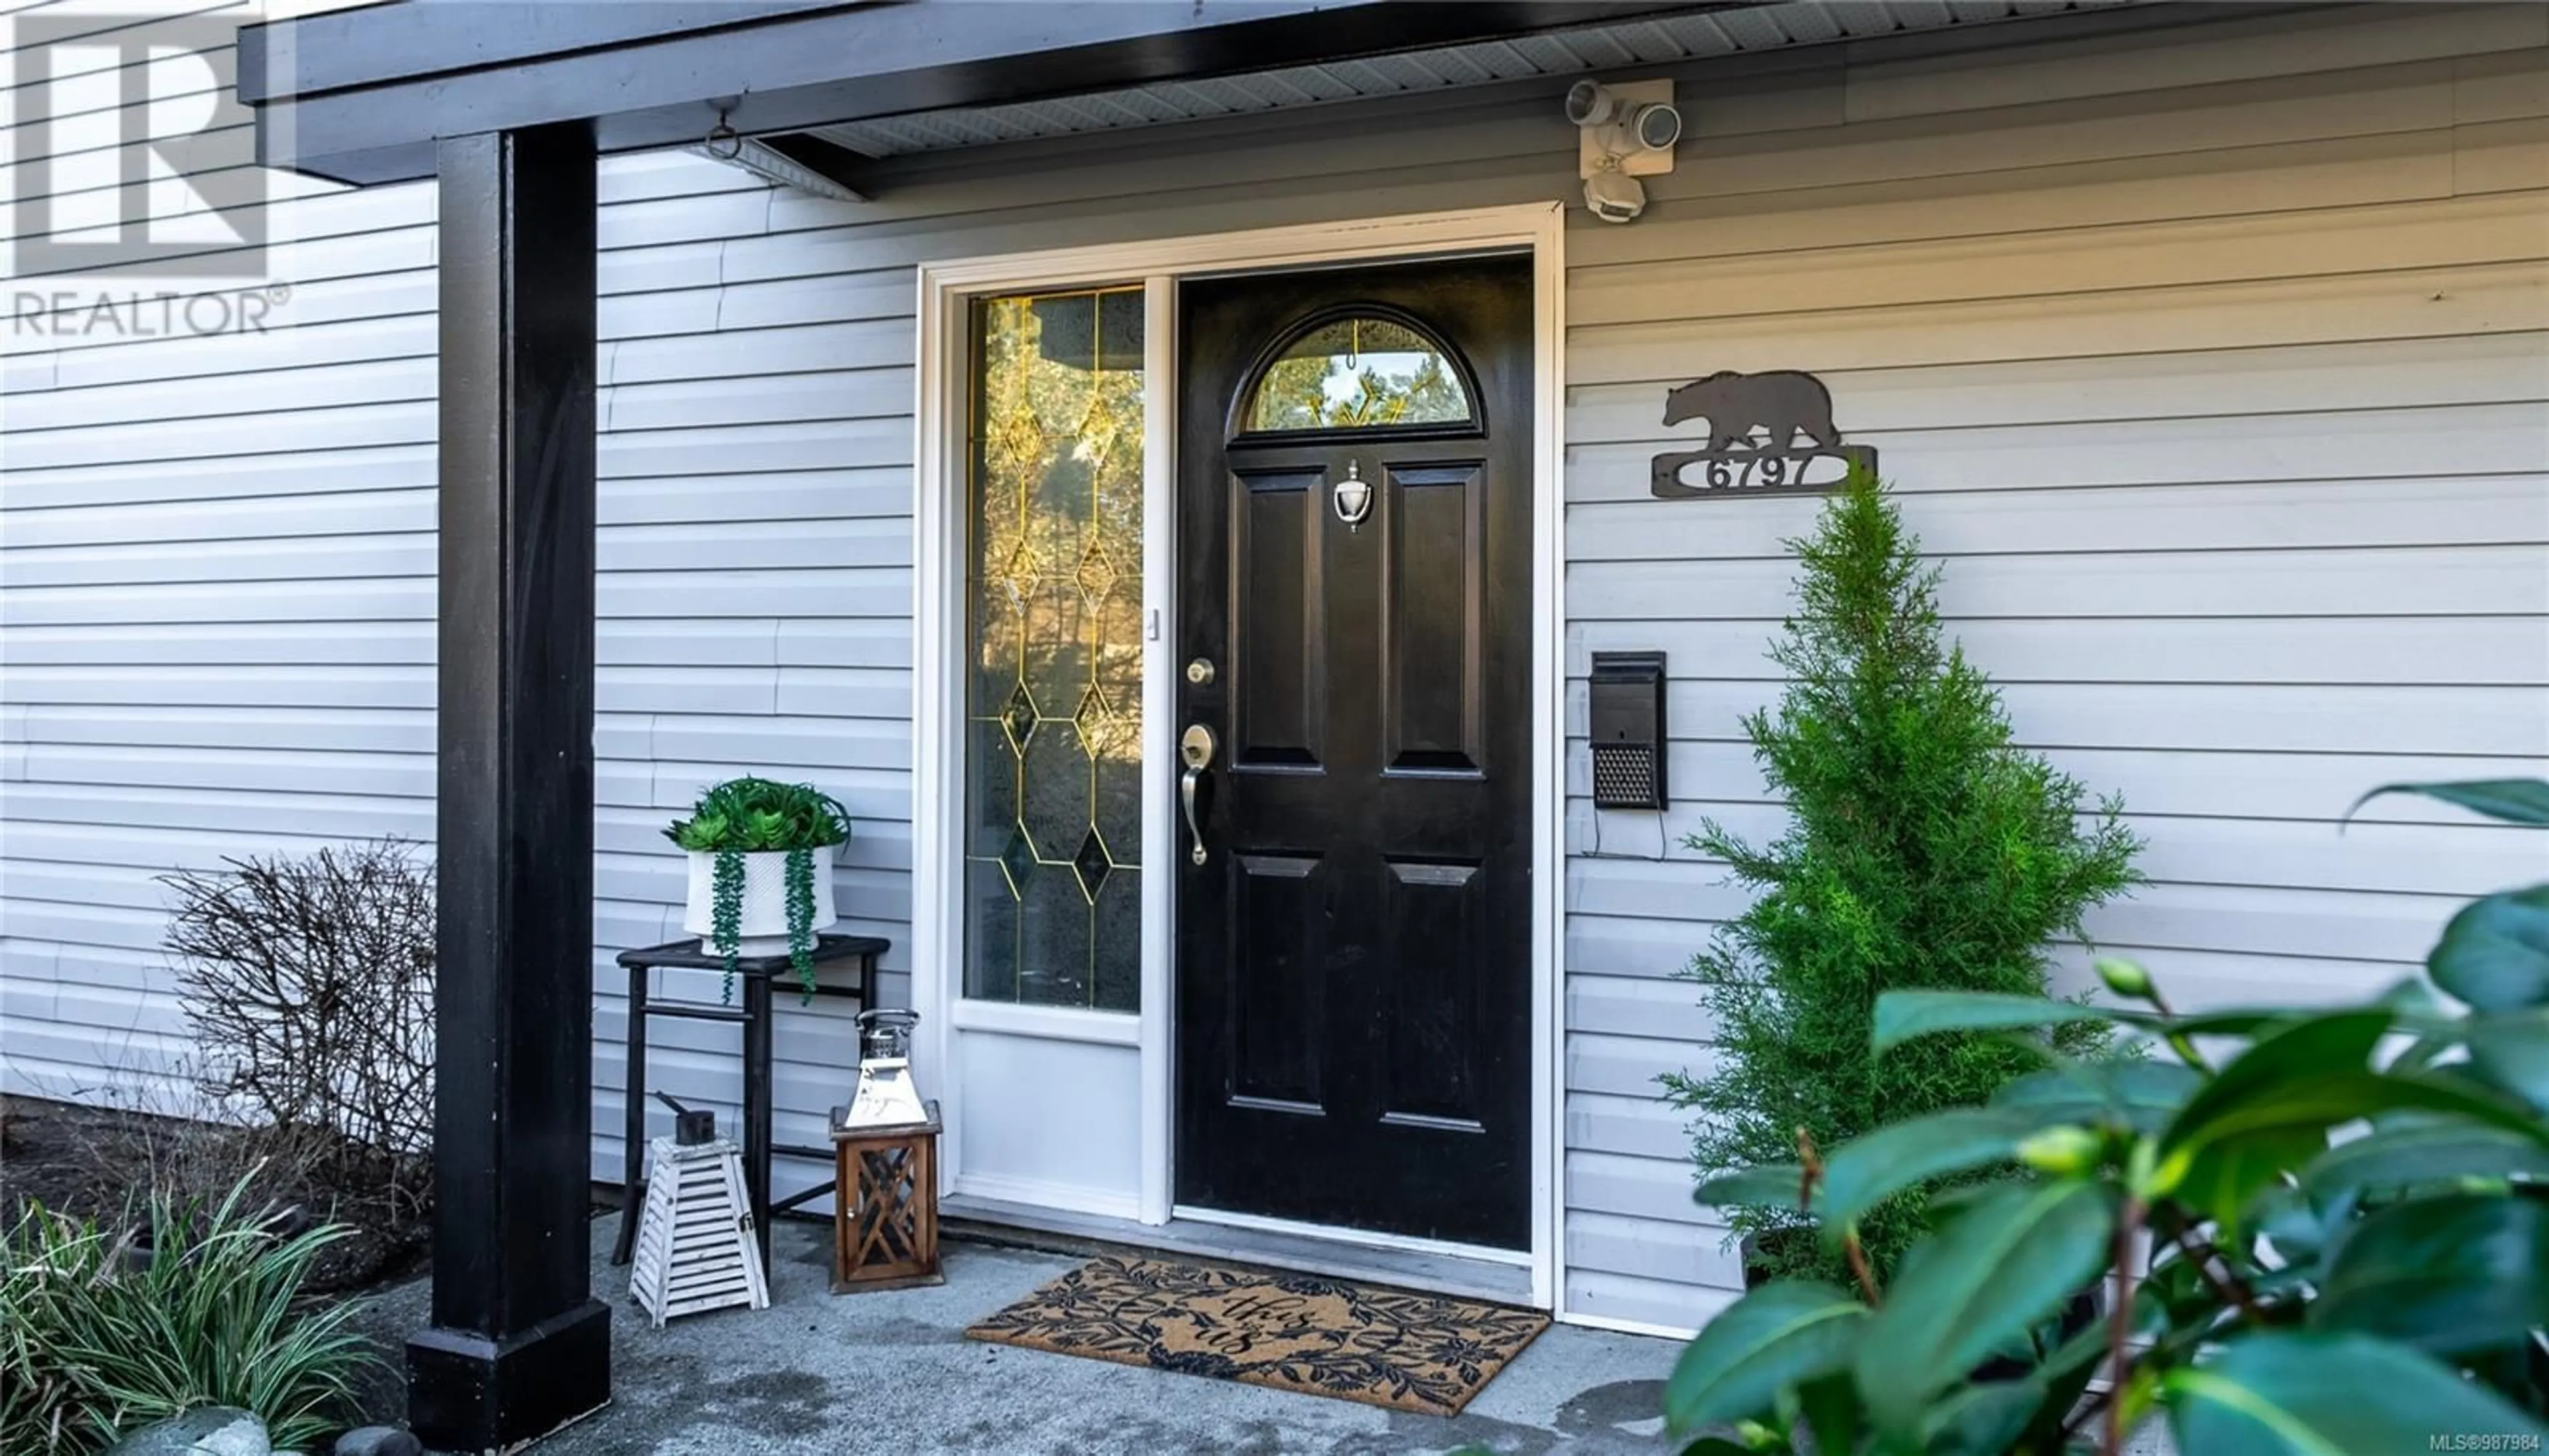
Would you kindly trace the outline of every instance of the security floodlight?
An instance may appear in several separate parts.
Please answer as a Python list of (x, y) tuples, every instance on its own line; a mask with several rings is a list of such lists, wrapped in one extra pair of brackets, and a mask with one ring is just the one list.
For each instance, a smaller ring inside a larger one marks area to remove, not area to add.
[(1617, 140), (1653, 153), (1668, 150), (1678, 142), (1683, 127), (1681, 115), (1671, 103), (1628, 100), (1618, 91), (1590, 79), (1576, 82), (1565, 96), (1565, 112), (1570, 122), (1582, 129), (1603, 128), (1617, 134)]
[(1606, 223), (1625, 224), (1643, 214), (1647, 201), (1644, 187), (1638, 180), (1615, 167), (1599, 170), (1584, 182), (1584, 193), (1587, 209)]
[(1593, 80), (1579, 80), (1571, 86), (1565, 97), (1565, 110), (1569, 121), (1580, 128), (1610, 124), (1619, 105), (1616, 95), (1608, 88)]
[(1640, 177), (1667, 174), (1673, 170), (1674, 149), (1684, 131), (1683, 117), (1674, 104), (1673, 82), (1665, 79), (1606, 83), (1585, 78), (1574, 83), (1563, 98), (1566, 117), (1579, 129), (1578, 163), (1587, 208), (1606, 223), (1625, 224), (1641, 216), (1648, 202)]

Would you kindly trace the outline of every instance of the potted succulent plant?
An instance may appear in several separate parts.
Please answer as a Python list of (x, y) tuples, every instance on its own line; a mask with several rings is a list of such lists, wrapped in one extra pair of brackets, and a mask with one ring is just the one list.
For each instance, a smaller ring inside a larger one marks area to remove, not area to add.
[(814, 983), (811, 954), (818, 931), (836, 919), (831, 876), (834, 849), (851, 837), (848, 813), (837, 800), (813, 787), (748, 776), (722, 782), (702, 793), (689, 817), (672, 822), (665, 835), (689, 854), (690, 869), (684, 930), (702, 938), (703, 952), (723, 956), (729, 996), (737, 956), (789, 954), (802, 987), (810, 995)]

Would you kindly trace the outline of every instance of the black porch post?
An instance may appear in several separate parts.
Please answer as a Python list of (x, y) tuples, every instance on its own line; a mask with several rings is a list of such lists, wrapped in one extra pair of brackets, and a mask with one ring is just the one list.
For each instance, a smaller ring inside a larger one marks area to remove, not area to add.
[(409, 1342), (410, 1420), (432, 1448), (473, 1453), (507, 1449), (599, 1408), (609, 1399), (609, 1310), (589, 1293), (591, 1084), (596, 293), (596, 155), (588, 128), (563, 125), (439, 141), (440, 268), (437, 1105), (431, 1324)]

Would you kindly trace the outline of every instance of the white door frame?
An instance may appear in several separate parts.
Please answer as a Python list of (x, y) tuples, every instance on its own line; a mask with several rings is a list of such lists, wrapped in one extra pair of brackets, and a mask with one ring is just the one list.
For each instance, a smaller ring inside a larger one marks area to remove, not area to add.
[[(963, 541), (969, 300), (979, 295), (1138, 283), (1146, 287), (1144, 762), (1155, 768), (1174, 762), (1174, 524), (1178, 375), (1175, 283), (1181, 276), (1522, 248), (1534, 256), (1532, 717), (1532, 1279), (1534, 1304), (1555, 1311), (1562, 1288), (1562, 970), (1559, 952), (1563, 910), (1563, 208), (1551, 202), (1372, 220), (1175, 237), (928, 263), (918, 268), (916, 359), (912, 1001), (921, 1018), (917, 1050), (928, 1090), (949, 1098), (960, 1083), (948, 1073), (959, 1028), (1139, 1047), (1141, 1074), (1139, 1220), (1165, 1224), (1172, 1213), (1174, 904), (1175, 821), (1165, 778), (1154, 773), (1145, 793), (1144, 863), (1163, 871), (1144, 875), (1143, 1014), (1136, 1016), (965, 1001), (959, 996), (963, 939), (962, 855), (965, 611), (960, 550)], [(941, 1177), (951, 1191), (964, 1179), (960, 1119), (949, 1107)]]

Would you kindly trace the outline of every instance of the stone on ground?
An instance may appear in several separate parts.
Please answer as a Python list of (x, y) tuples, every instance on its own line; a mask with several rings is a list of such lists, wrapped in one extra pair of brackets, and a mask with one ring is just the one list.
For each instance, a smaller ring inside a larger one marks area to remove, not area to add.
[(106, 1456), (274, 1456), (265, 1425), (253, 1412), (232, 1407), (203, 1407), (142, 1428), (119, 1439)]
[(407, 1430), (390, 1426), (367, 1426), (350, 1431), (339, 1437), (333, 1449), (333, 1456), (423, 1456), (424, 1449), (419, 1439)]

